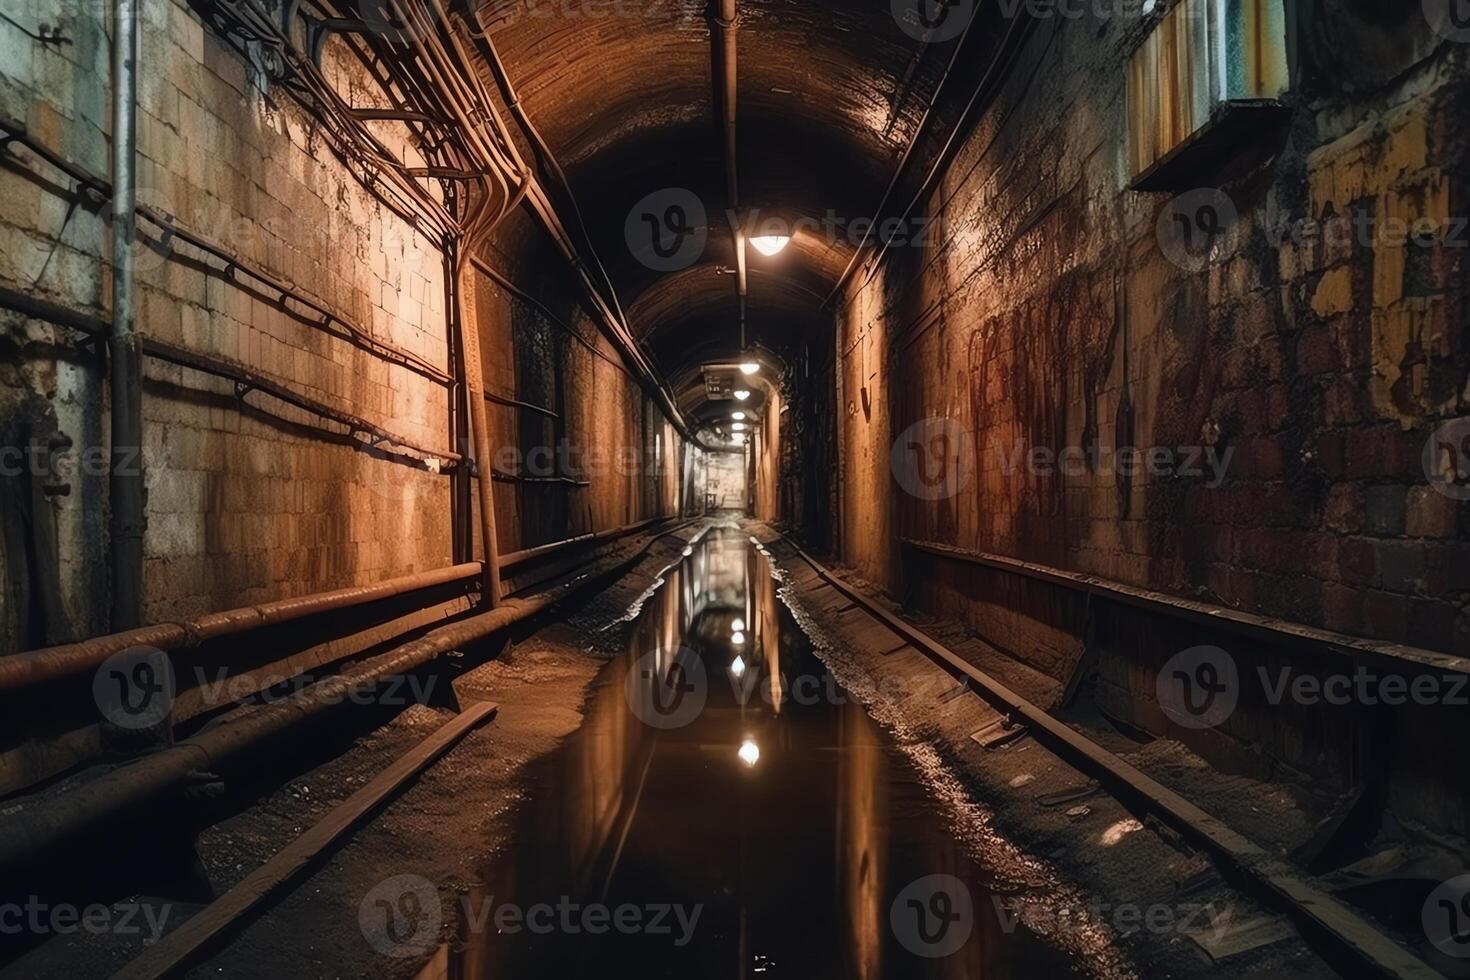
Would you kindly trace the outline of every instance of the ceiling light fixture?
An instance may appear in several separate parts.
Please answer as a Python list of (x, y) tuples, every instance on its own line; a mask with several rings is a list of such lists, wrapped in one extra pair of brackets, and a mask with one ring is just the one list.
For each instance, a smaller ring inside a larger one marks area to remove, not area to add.
[(783, 251), (789, 244), (791, 240), (790, 236), (775, 235), (756, 236), (749, 240), (754, 248), (762, 254), (768, 257), (772, 257)]
[(747, 417), (746, 413), (741, 411), (737, 411), (732, 414), (732, 419), (736, 421), (745, 421)]
[(734, 397), (741, 402), (748, 400), (751, 396), (751, 392), (746, 389), (742, 389), (734, 391)]
[(748, 376), (752, 376), (758, 374), (760, 370), (760, 364), (751, 360), (740, 364), (740, 369), (743, 375)]

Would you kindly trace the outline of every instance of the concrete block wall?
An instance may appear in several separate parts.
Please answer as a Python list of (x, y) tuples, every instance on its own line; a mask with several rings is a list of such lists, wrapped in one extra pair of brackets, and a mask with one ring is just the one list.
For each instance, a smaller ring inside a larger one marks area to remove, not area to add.
[(477, 275), (485, 379), (493, 394), (550, 409), (561, 417), (555, 420), (513, 406), (490, 404), (493, 450), (501, 470), (537, 477), (560, 475), (572, 482), (556, 484), (530, 481), (497, 484), (497, 527), (502, 551), (511, 551), (681, 513), (683, 438), (643, 389), (618, 352), (577, 300), (579, 288), (563, 265), (546, 261), (547, 250), (527, 247), (527, 239), (542, 245), (542, 231), (507, 222), (511, 230), (484, 253), (485, 261), (545, 307), (540, 309), (483, 275)]
[[(1467, 313), (1467, 147), (1462, 131), (1470, 47), (1437, 38), (1414, 4), (1369, 22), (1350, 2), (1293, 2), (1291, 124), (1273, 164), (1224, 188), (1240, 218), (1205, 266), (1170, 261), (1157, 230), (1173, 196), (1127, 190), (1125, 65), (1138, 36), (1125, 17), (1041, 18), (994, 102), (982, 113), (924, 209), (939, 232), (926, 247), (894, 249), (872, 283), (851, 290), (840, 312), (837, 339), (843, 555), (864, 574), (1018, 647), (1066, 648), (1050, 624), (998, 620), (923, 561), (902, 572), (897, 538), (910, 537), (1019, 558), (1287, 620), (1442, 651), (1470, 650), (1470, 506), (1431, 488), (1422, 453), (1437, 427), (1470, 411), (1470, 317)], [(924, 500), (903, 490), (888, 463), (893, 443), (924, 419), (946, 420), (974, 449), (958, 493)], [(1173, 449), (1175, 470), (1129, 475), (1107, 465), (1071, 471), (1027, 465), (1027, 452), (1094, 445)], [(1449, 237), (1425, 248), (1394, 237), (1389, 218), (1429, 219)], [(1213, 447), (1224, 473), (1187, 471), (1185, 454)], [(1343, 233), (1358, 214), (1374, 219), (1373, 234)]]
[[(448, 480), (312, 433), (313, 417), (252, 394), (243, 409), (228, 383), (182, 368), (146, 361), (143, 398), (148, 526), (145, 536), (145, 617), (155, 621), (395, 576), (448, 563)], [(337, 162), (287, 96), (272, 91), (179, 0), (151, 0), (143, 4), (139, 131), (139, 200), (216, 241), (385, 341), (447, 367), (443, 254), (383, 207)], [(138, 251), (138, 326), (143, 335), (240, 363), (296, 391), (382, 426), (420, 444), (449, 451), (446, 395), (442, 386), (337, 339), (219, 273), (202, 271), (191, 245), (160, 239), (145, 222), (153, 244)], [(47, 20), (75, 42), (57, 47), (37, 44), (10, 22), (0, 22), (7, 57), (0, 59), (0, 109), (57, 152), (97, 173), (107, 174), (109, 44), (105, 5), (67, 2)], [(69, 200), (19, 172), (2, 172), (0, 196), (9, 203), (0, 228), (6, 284), (105, 316), (110, 296), (105, 211), (80, 207), (68, 215)], [(41, 337), (69, 346), (64, 333), (9, 317), (6, 328), (22, 340), (27, 386), (55, 408), (56, 424), (82, 450), (97, 444), (107, 429), (100, 363), (53, 356)], [(70, 633), (97, 632), (105, 605), (105, 481), (102, 474), (55, 501)], [(365, 82), (332, 50), (327, 63), (349, 88)]]

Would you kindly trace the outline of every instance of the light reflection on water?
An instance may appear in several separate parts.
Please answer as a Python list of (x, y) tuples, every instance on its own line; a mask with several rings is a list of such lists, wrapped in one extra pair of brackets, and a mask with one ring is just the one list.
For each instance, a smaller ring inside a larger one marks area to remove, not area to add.
[[(1023, 931), (1007, 933), (980, 870), (950, 834), (912, 765), (827, 672), (779, 598), (766, 560), (742, 534), (718, 528), (699, 541), (640, 610), (628, 655), (608, 665), (590, 693), (584, 725), (556, 751), (531, 766), (514, 846), (484, 871), (483, 883), (461, 903), (458, 942), (439, 951), (424, 977), (678, 976), (683, 977), (1068, 977), (1079, 973), (1066, 958)], [(953, 875), (967, 892), (970, 911), (958, 949), (939, 957), (928, 943), (958, 913), (948, 896), (913, 892), (914, 883), (936, 875)], [(495, 912), (510, 904), (523, 916), (539, 904), (546, 910), (534, 931), (512, 916), (509, 930), (497, 930)], [(901, 924), (909, 916), (927, 916), (928, 930)]]

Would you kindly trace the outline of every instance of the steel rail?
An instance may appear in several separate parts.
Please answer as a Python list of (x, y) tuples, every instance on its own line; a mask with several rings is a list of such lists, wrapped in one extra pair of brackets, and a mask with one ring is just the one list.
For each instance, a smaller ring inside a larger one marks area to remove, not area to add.
[(112, 980), (151, 980), (180, 975), (185, 968), (275, 895), (306, 874), (317, 860), (401, 794), (407, 786), (475, 729), (491, 721), (498, 713), (498, 705), (483, 701), (467, 708), (408, 751), (213, 902), (112, 974)]
[(1110, 793), (1133, 812), (1154, 817), (1212, 856), (1223, 870), (1292, 918), (1304, 934), (1330, 953), (1345, 958), (1376, 976), (1431, 980), (1439, 980), (1440, 974), (1382, 932), (1342, 901), (1302, 879), (1285, 862), (1212, 815), (1015, 692), (939, 642), (846, 583), (784, 535), (779, 536), (825, 582), (942, 667), (973, 682), (976, 694), (1016, 721), (1028, 726), (1033, 737), (1064, 761), (1107, 786)]

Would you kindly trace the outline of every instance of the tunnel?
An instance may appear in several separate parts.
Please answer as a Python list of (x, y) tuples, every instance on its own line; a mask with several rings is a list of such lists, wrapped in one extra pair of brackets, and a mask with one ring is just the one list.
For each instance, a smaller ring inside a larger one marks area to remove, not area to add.
[(1470, 978), (1470, 266), (1470, 1), (1315, 0), (2, 0), (0, 36), (0, 978), (443, 978)]

